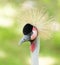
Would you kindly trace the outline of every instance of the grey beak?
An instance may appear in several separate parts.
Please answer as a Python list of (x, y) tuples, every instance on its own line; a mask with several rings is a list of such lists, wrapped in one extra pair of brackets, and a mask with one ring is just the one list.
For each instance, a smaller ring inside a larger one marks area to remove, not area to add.
[(24, 35), (24, 36), (20, 41), (18, 44), (19, 45), (21, 45), (23, 42), (31, 40), (29, 39), (31, 38), (27, 35)]

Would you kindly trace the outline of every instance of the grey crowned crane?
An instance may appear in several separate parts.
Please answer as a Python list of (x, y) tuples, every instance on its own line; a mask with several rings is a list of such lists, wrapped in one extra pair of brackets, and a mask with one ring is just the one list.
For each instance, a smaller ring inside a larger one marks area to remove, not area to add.
[(26, 41), (30, 41), (30, 42), (31, 46), (30, 44), (31, 57), (31, 65), (39, 65), (38, 54), (39, 56), (39, 49), (38, 36), (38, 31), (36, 27), (28, 23), (28, 24), (25, 25), (23, 29), (23, 32), (24, 36), (21, 40), (19, 44), (21, 44)]
[[(23, 27), (23, 34), (24, 34), (24, 36), (19, 43), (19, 45), (22, 44), (23, 42), (25, 42), (25, 41), (29, 41), (31, 45), (30, 45), (30, 51), (31, 51), (31, 65), (39, 65), (39, 60), (38, 59), (40, 59), (38, 57), (39, 56), (39, 47), (40, 45), (39, 44), (41, 43), (39, 41), (41, 41), (39, 40), (39, 37), (43, 39), (50, 39), (52, 35), (52, 30), (51, 27), (53, 27), (51, 25), (54, 22), (54, 18), (53, 17), (49, 17), (48, 14), (46, 12), (44, 12), (44, 10), (39, 11), (38, 9), (26, 10), (26, 11), (25, 10), (21, 10), (21, 13), (19, 14), (20, 17), (18, 17), (20, 19), (20, 21), (22, 21), (23, 24), (24, 24), (24, 27)], [(19, 22), (21, 24), (21, 22)], [(21, 16), (20, 15), (21, 15)], [(27, 24), (26, 23), (27, 23)], [(26, 25), (25, 24), (26, 24)]]

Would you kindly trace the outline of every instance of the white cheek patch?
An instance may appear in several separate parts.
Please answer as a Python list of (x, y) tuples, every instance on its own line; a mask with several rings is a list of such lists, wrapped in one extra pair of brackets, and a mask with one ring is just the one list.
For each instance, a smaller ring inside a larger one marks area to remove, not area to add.
[(31, 37), (31, 40), (35, 39), (37, 35), (37, 31), (35, 30), (33, 30), (33, 33)]
[(35, 32), (33, 29), (33, 34), (36, 35), (37, 33), (36, 29)]

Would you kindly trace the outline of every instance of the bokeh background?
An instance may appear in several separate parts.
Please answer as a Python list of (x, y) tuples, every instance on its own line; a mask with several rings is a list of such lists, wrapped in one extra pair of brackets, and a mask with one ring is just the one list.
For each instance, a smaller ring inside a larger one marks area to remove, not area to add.
[[(39, 56), (40, 65), (60, 65), (60, 0), (0, 0), (0, 65), (30, 65), (30, 55), (29, 46), (30, 46), (29, 42), (25, 43), (20, 46), (18, 46), (18, 43), (21, 38), (22, 38), (23, 34), (22, 35), (22, 30), (24, 23), (25, 22), (20, 21), (19, 17), (20, 18), (19, 14), (21, 9), (27, 9), (35, 7), (39, 9), (45, 8), (47, 11), (49, 16), (53, 16), (55, 19), (56, 20), (53, 26), (54, 27), (53, 32), (52, 38), (48, 40), (41, 39), (41, 43), (40, 47), (41, 47)], [(24, 16), (23, 14), (22, 16)]]

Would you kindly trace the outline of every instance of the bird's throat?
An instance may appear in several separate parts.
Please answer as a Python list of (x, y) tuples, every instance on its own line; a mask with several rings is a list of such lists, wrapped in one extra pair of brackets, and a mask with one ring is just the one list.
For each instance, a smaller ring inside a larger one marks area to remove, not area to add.
[(32, 41), (30, 47), (31, 52), (35, 52), (34, 51), (36, 47), (36, 45), (34, 41)]
[(39, 65), (39, 58), (38, 60), (39, 52), (39, 42), (37, 37), (35, 40), (31, 41), (30, 52), (31, 50), (31, 65)]

